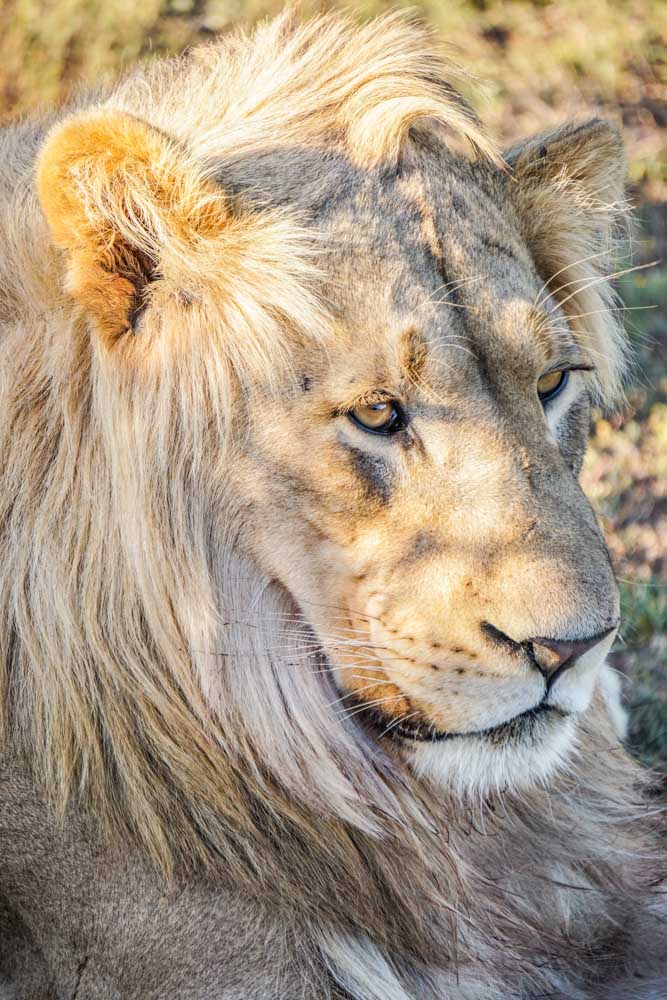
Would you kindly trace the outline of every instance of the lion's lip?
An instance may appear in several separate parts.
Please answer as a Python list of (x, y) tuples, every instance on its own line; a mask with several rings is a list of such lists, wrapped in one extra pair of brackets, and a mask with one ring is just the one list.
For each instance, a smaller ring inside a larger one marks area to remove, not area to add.
[(398, 740), (409, 740), (419, 742), (437, 742), (451, 739), (480, 738), (497, 742), (503, 742), (510, 738), (526, 737), (538, 719), (553, 715), (563, 718), (569, 714), (553, 705), (543, 701), (506, 721), (490, 727), (477, 730), (457, 731), (439, 730), (432, 724), (421, 721), (392, 724), (391, 720), (377, 712), (368, 714), (367, 720), (379, 733), (382, 738)]

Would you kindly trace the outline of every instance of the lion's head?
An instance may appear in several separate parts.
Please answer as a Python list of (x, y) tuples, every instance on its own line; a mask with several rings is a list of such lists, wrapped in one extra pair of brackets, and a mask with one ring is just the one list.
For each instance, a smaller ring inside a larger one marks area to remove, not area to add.
[[(288, 799), (327, 801), (326, 809), (367, 829), (406, 806), (395, 777), (407, 767), (461, 793), (540, 782), (568, 759), (618, 625), (618, 597), (604, 541), (577, 481), (593, 402), (617, 396), (623, 348), (605, 280), (623, 188), (623, 153), (617, 131), (601, 120), (565, 126), (498, 156), (470, 109), (449, 85), (421, 30), (396, 16), (356, 31), (335, 18), (297, 29), (281, 21), (192, 54), (176, 71), (160, 65), (123, 83), (100, 105), (68, 111), (49, 132), (12, 145), (6, 169), (20, 177), (36, 148), (38, 208), (28, 181), (12, 204), (5, 242), (23, 250), (5, 253), (2, 428), (2, 587), (10, 630), (3, 636), (7, 721), (57, 791), (83, 790), (118, 814), (128, 807), (141, 836), (160, 858), (173, 832), (183, 842), (243, 823), (239, 773), (258, 793), (275, 779)], [(452, 148), (461, 136), (473, 145), (473, 159)], [(221, 758), (244, 762), (221, 776)]]

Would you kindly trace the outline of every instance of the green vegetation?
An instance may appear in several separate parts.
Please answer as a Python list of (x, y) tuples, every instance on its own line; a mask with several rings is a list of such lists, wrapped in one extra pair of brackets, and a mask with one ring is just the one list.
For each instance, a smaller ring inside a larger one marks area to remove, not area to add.
[[(424, 0), (410, 6), (433, 25), (458, 62), (474, 75), (462, 84), (493, 132), (507, 145), (521, 136), (556, 125), (568, 116), (602, 114), (618, 122), (626, 138), (632, 194), (640, 209), (632, 263), (660, 262), (652, 268), (628, 274), (618, 284), (637, 361), (628, 390), (628, 408), (622, 419), (597, 419), (583, 482), (601, 518), (622, 586), (624, 630), (614, 655), (615, 665), (632, 680), (627, 693), (632, 712), (632, 736), (641, 755), (649, 762), (667, 769), (667, 398), (667, 142), (667, 2), (659, 0)], [(279, 0), (110, 0), (3, 0), (0, 12), (0, 116), (7, 119), (66, 98), (77, 86), (109, 80), (137, 60), (177, 51), (242, 21), (248, 24), (281, 8)], [(301, 11), (340, 7), (362, 19), (403, 4), (376, 0), (318, 4), (304, 0)]]

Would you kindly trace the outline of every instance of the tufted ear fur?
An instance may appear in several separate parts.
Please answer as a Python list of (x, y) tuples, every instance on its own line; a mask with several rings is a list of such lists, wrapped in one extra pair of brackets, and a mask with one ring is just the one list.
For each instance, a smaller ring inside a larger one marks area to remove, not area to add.
[(37, 171), (38, 194), (55, 243), (66, 252), (68, 291), (109, 342), (128, 331), (147, 302), (152, 281), (173, 277), (176, 270), (196, 272), (202, 243), (221, 237), (230, 219), (223, 193), (202, 179), (186, 153), (161, 132), (126, 113), (101, 111), (77, 116), (62, 123), (50, 134), (39, 156)]
[(506, 159), (512, 170), (511, 197), (517, 210), (524, 235), (549, 291), (562, 305), (598, 368), (600, 396), (612, 402), (619, 392), (619, 381), (623, 366), (624, 339), (610, 309), (613, 296), (605, 279), (611, 270), (620, 228), (618, 224), (625, 212), (625, 159), (621, 136), (610, 123), (596, 119), (580, 124), (569, 123), (554, 131), (528, 139), (506, 152)]
[[(299, 330), (311, 337), (324, 335), (319, 305), (313, 291), (318, 274), (312, 234), (286, 209), (258, 207), (232, 200), (182, 145), (142, 120), (117, 110), (99, 110), (74, 116), (56, 127), (47, 138), (37, 162), (37, 190), (55, 244), (65, 252), (66, 288), (105, 346), (125, 344), (124, 358), (131, 352), (142, 359), (156, 340), (190, 352), (195, 340), (208, 352), (213, 337), (238, 376), (248, 378), (258, 371), (271, 374), (288, 355), (286, 343)], [(141, 337), (125, 338), (145, 310)]]
[[(568, 123), (557, 130), (528, 139), (506, 152), (506, 159), (513, 170), (516, 197), (535, 251), (547, 254), (555, 236), (567, 246), (567, 238), (586, 239), (603, 249), (608, 245), (614, 220), (624, 205), (625, 161), (622, 139), (617, 130), (608, 122), (596, 119), (581, 124)], [(555, 220), (560, 224), (554, 232)]]

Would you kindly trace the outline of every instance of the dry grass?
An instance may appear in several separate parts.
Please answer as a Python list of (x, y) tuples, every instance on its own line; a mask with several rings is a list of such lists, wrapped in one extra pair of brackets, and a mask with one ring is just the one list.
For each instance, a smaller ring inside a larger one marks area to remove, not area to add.
[[(617, 121), (624, 130), (636, 200), (643, 206), (634, 263), (667, 258), (667, 16), (665, 0), (512, 0), (423, 0), (414, 8), (433, 24), (459, 61), (477, 76), (474, 101), (495, 133), (508, 143), (522, 135), (551, 126), (571, 114), (598, 112)], [(628, 308), (654, 306), (627, 313), (628, 329), (636, 345), (638, 365), (629, 390), (629, 408), (622, 421), (597, 420), (583, 482), (602, 519), (622, 585), (625, 626), (614, 660), (630, 679), (628, 696), (632, 711), (633, 738), (641, 755), (656, 765), (667, 767), (667, 306), (667, 267), (659, 263), (653, 270), (628, 276), (619, 289)], [(251, 22), (282, 6), (272, 0), (107, 0), (0, 0), (0, 114), (4, 119), (65, 98), (73, 88), (111, 78), (135, 60), (181, 49), (242, 19)], [(380, 0), (357, 0), (352, 4), (317, 4), (304, 0), (302, 11), (345, 5), (363, 19), (394, 5)]]

